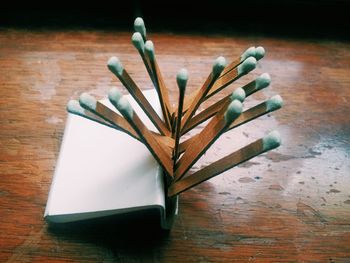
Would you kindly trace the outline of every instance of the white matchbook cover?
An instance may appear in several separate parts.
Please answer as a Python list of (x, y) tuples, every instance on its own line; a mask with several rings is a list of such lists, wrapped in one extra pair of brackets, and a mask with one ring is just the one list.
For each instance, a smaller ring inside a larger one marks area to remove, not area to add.
[[(166, 218), (165, 207), (165, 197), (162, 170), (147, 148), (141, 143), (127, 134), (81, 117), (69, 113), (67, 120), (58, 160), (50, 190), (44, 216), (48, 222), (57, 223), (63, 223), (96, 218), (153, 208), (159, 209), (161, 217), (161, 227), (170, 228), (169, 223)], [(136, 112), (148, 128), (155, 131), (154, 126), (132, 97), (126, 96)], [(161, 112), (156, 90), (147, 90), (144, 94), (156, 111)], [(114, 111), (119, 112), (105, 98), (102, 102)], [(177, 213), (177, 203), (173, 213)]]

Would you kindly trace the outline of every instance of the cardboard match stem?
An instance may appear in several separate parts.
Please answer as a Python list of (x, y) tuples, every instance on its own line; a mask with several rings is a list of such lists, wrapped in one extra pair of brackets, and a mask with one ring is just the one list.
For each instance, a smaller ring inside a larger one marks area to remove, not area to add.
[[(241, 125), (257, 118), (275, 110), (277, 110), (277, 108), (273, 109), (269, 109), (268, 106), (268, 101), (259, 104), (245, 111), (236, 119), (230, 124), (224, 132), (228, 131)], [(181, 143), (179, 148), (179, 152), (182, 153), (195, 141), (197, 136), (199, 136), (199, 134), (198, 134)]]
[(185, 134), (194, 128), (198, 125), (215, 115), (218, 111), (225, 107), (227, 107), (230, 102), (230, 95), (228, 95), (214, 104), (199, 113), (193, 117), (192, 117), (188, 123), (184, 128), (181, 133), (183, 135)]
[[(205, 121), (213, 116), (223, 107), (227, 106), (227, 103), (229, 103), (231, 94), (230, 94), (215, 103), (199, 113), (192, 118), (191, 119), (186, 127), (182, 132), (182, 135), (186, 133), (201, 123)], [(269, 84), (269, 77), (270, 76), (266, 77), (266, 72), (259, 77), (257, 79), (250, 82), (242, 87), (242, 88), (245, 92), (247, 97), (251, 95), (259, 90), (264, 88), (268, 86)], [(266, 82), (261, 85), (261, 76), (263, 76), (266, 78), (264, 79)], [(205, 98), (207, 99), (209, 95)], [(267, 78), (268, 82), (266, 81)]]
[(151, 133), (138, 116), (133, 109), (125, 97), (121, 97), (120, 101), (123, 100), (123, 105), (116, 104), (112, 101), (111, 101), (114, 106), (118, 109), (127, 121), (134, 129), (138, 135), (143, 141), (145, 145), (149, 150), (153, 156), (158, 162), (163, 169), (166, 174), (172, 179), (173, 173), (173, 165), (171, 155), (166, 152), (162, 146), (158, 141), (155, 136)]
[(181, 134), (183, 129), (184, 129), (191, 118), (195, 113), (203, 99), (206, 95), (212, 86), (216, 79), (213, 73), (211, 73), (207, 78), (205, 82), (201, 88), (196, 94), (188, 108), (185, 110), (187, 110), (182, 119), (181, 124)]
[(197, 185), (238, 165), (250, 159), (267, 151), (271, 149), (265, 149), (263, 139), (260, 139), (256, 141), (227, 156), (190, 175), (183, 179), (175, 182), (169, 187), (168, 192), (168, 196), (171, 197), (179, 194)]
[(146, 63), (149, 63), (153, 76), (155, 87), (157, 91), (161, 106), (163, 115), (163, 117), (168, 128), (169, 130), (171, 126), (171, 124), (170, 119), (173, 112), (173, 109), (170, 103), (168, 92), (161, 74), (159, 67), (155, 58), (154, 52), (153, 55), (153, 59), (148, 52), (145, 52), (145, 55)]
[[(125, 132), (142, 143), (144, 142), (138, 135), (130, 124), (121, 116), (106, 106), (102, 102), (97, 101), (95, 110), (87, 108), (86, 107), (86, 111), (92, 115), (96, 115), (95, 120), (93, 117), (87, 116), (85, 117), (114, 129)], [(167, 147), (167, 151), (171, 151), (174, 146), (174, 141), (171, 137), (163, 136), (153, 132), (151, 132), (156, 138), (160, 143)], [(106, 122), (104, 123), (98, 119), (96, 117)], [(86, 116), (78, 115), (84, 117)]]
[[(204, 101), (206, 100), (220, 91), (241, 77), (247, 73), (245, 73), (239, 72), (238, 68), (234, 68), (226, 74), (221, 78), (220, 78), (215, 81), (203, 100)], [(183, 110), (184, 112), (189, 110), (191, 104), (192, 104), (200, 90), (197, 90), (188, 96), (187, 99), (185, 98), (184, 106)]]
[[(184, 154), (177, 163), (175, 167), (174, 178), (175, 181), (181, 179), (184, 175), (190, 168), (205, 152), (219, 137), (222, 133), (232, 122), (240, 114), (242, 105), (239, 101), (235, 100), (226, 108), (224, 108), (216, 114), (204, 129), (197, 135), (195, 140), (193, 140), (186, 150)], [(235, 105), (234, 111), (231, 115), (230, 105)], [(229, 109), (230, 111), (230, 116), (228, 116)]]
[[(181, 119), (183, 107), (185, 92), (185, 88), (186, 84), (184, 84), (183, 87), (179, 87), (179, 96), (178, 109), (176, 121), (175, 128), (175, 135), (174, 133), (175, 141), (174, 152), (173, 156), (174, 162), (174, 168), (178, 158), (179, 152), (179, 143), (181, 135)], [(187, 70), (185, 73), (187, 74)]]
[(162, 120), (155, 111), (151, 104), (148, 101), (140, 89), (132, 79), (125, 69), (122, 70), (124, 71), (120, 74), (115, 74), (126, 88), (135, 100), (140, 106), (155, 126), (162, 135), (169, 136), (172, 134)]

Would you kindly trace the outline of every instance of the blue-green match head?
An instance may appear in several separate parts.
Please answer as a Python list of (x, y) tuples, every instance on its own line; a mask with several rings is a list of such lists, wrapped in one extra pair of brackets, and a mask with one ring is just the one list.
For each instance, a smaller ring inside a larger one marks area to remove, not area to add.
[(132, 42), (136, 49), (141, 52), (143, 53), (144, 51), (144, 41), (140, 33), (139, 32), (135, 32), (132, 36)]
[(265, 49), (261, 46), (260, 46), (256, 48), (255, 51), (256, 55), (255, 53), (255, 58), (258, 60), (262, 59), (265, 55)]
[(231, 101), (236, 100), (240, 100), (238, 101), (242, 102), (244, 101), (246, 97), (246, 93), (245, 93), (244, 89), (240, 88), (237, 88), (231, 95), (230, 97)]
[(227, 63), (225, 58), (223, 56), (219, 56), (214, 62), (213, 66), (212, 71), (215, 76), (217, 76), (222, 72), (225, 67)]
[(184, 68), (182, 68), (178, 73), (176, 78), (179, 89), (183, 92), (184, 92), (187, 84), (188, 78), (188, 71)]
[(87, 93), (82, 93), (79, 99), (79, 102), (82, 107), (86, 109), (93, 110), (93, 111), (96, 110), (97, 101), (94, 97)]
[(256, 77), (255, 84), (255, 88), (258, 90), (263, 89), (269, 86), (271, 82), (271, 78), (269, 74), (268, 73), (265, 73), (261, 74), (257, 79)]
[(280, 135), (278, 131), (272, 131), (262, 139), (263, 145), (263, 149), (264, 151), (268, 151), (278, 147), (281, 145), (281, 139)]
[(130, 119), (134, 118), (133, 117), (133, 109), (129, 102), (125, 96), (121, 96), (117, 102), (115, 106), (120, 112), (124, 116)]
[(120, 61), (117, 57), (113, 56), (108, 60), (107, 65), (110, 71), (117, 75), (119, 77), (123, 74), (123, 70), (124, 70), (123, 66)]
[(146, 51), (148, 55), (151, 60), (154, 60), (155, 58), (155, 54), (154, 45), (152, 41), (151, 40), (147, 40), (145, 44), (145, 53)]
[(135, 31), (140, 33), (145, 40), (146, 38), (146, 30), (144, 22), (142, 18), (141, 17), (137, 17), (134, 22), (134, 29)]
[(266, 106), (266, 110), (269, 111), (273, 111), (279, 109), (283, 106), (283, 100), (281, 96), (280, 95), (276, 95), (272, 97), (268, 100), (267, 99)]
[(82, 108), (77, 100), (70, 100), (67, 104), (66, 108), (68, 112), (78, 115), (84, 115), (85, 113), (84, 108)]
[(248, 73), (254, 69), (255, 69), (257, 64), (257, 59), (256, 61), (255, 57), (249, 57), (243, 61), (238, 67), (237, 70), (239, 75), (243, 75)]
[(243, 61), (247, 59), (247, 58), (252, 56), (255, 57), (256, 53), (256, 49), (253, 45), (252, 47), (250, 47), (242, 53), (240, 61)]
[(235, 100), (231, 102), (227, 108), (227, 109), (224, 116), (225, 118), (226, 124), (229, 125), (241, 114), (243, 107), (242, 103), (238, 100)]
[(111, 103), (115, 106), (119, 103), (118, 102), (123, 95), (122, 94), (118, 89), (114, 87), (115, 88), (110, 89), (108, 93), (108, 97)]

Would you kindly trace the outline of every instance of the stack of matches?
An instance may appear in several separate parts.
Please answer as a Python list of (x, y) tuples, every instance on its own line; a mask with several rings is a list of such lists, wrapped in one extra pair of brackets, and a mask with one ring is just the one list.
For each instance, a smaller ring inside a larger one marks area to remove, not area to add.
[[(117, 88), (112, 88), (107, 95), (110, 101), (120, 114), (112, 110), (87, 93), (83, 93), (80, 97), (79, 102), (74, 100), (69, 101), (67, 108), (69, 112), (121, 131), (125, 132), (146, 146), (162, 168), (166, 176), (168, 197), (175, 196), (221, 173), (256, 156), (280, 146), (280, 136), (277, 131), (273, 131), (267, 135), (195, 172), (191, 173), (190, 169), (195, 163), (222, 134), (230, 130), (280, 108), (283, 102), (281, 97), (277, 95), (249, 109), (242, 111), (242, 104), (246, 98), (256, 92), (269, 86), (270, 82), (270, 75), (265, 73), (242, 87), (236, 89), (230, 94), (197, 114), (198, 107), (209, 98), (254, 69), (258, 61), (264, 57), (265, 51), (263, 47), (250, 47), (232, 62), (228, 64), (225, 58), (220, 56), (213, 63), (212, 70), (202, 86), (191, 94), (184, 96), (188, 77), (187, 69), (181, 69), (178, 73), (176, 78), (179, 91), (179, 97), (177, 107), (170, 103), (167, 89), (158, 66), (152, 41), (147, 39), (146, 29), (142, 18), (137, 18), (134, 23), (135, 32), (132, 36), (132, 42), (142, 59), (151, 80), (157, 92), (162, 112), (162, 119), (157, 113), (117, 57), (111, 57), (108, 61), (108, 68), (121, 82), (146, 114), (158, 131), (158, 133), (149, 130), (136, 113), (128, 101)], [(201, 132), (185, 140), (180, 140), (182, 136), (208, 119), (207, 123)]]

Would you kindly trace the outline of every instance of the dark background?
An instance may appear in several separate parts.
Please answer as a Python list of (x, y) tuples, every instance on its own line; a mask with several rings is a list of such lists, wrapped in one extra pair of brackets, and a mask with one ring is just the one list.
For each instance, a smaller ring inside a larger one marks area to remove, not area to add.
[(96, 29), (107, 30), (124, 29), (129, 31), (135, 16), (142, 16), (146, 22), (146, 27), (151, 28), (153, 32), (160, 31), (173, 31), (222, 34), (231, 33), (273, 35), (293, 36), (349, 39), (350, 28), (349, 24), (350, 0), (344, 0), (297, 0), (279, 1), (275, 0), (261, 1), (252, 0), (248, 1), (168, 1), (120, 1), (116, 0), (112, 2), (98, 1), (79, 3), (64, 1), (57, 1), (48, 3), (30, 2), (23, 3), (17, 2), (8, 2), (0, 9), (0, 27), (4, 28), (55, 29), (67, 28), (72, 29)]

